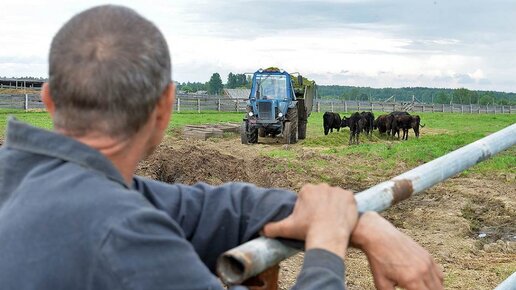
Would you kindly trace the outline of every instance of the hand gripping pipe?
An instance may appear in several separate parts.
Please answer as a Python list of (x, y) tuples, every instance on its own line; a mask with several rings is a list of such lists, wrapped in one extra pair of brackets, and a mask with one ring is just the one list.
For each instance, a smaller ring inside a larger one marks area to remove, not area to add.
[[(436, 184), (445, 180), (490, 157), (516, 144), (516, 123), (508, 127), (418, 167), (370, 188), (355, 195), (358, 212), (373, 211), (380, 212), (399, 202), (408, 198), (412, 195), (423, 191)], [(277, 240), (261, 237), (243, 244), (222, 254), (217, 263), (217, 270), (220, 277), (226, 284), (238, 284), (276, 264), (300, 251), (287, 246)]]

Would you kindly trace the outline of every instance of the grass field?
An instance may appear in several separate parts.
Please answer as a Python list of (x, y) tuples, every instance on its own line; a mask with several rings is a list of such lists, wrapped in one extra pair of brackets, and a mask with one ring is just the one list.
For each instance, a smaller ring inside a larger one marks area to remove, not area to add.
[[(323, 153), (329, 155), (344, 155), (355, 154), (361, 157), (379, 160), (374, 167), (387, 168), (395, 165), (397, 160), (401, 160), (412, 166), (427, 162), (499, 130), (516, 122), (516, 115), (498, 115), (434, 113), (420, 114), (423, 123), (427, 126), (421, 129), (421, 138), (415, 139), (412, 131), (408, 141), (389, 140), (384, 136), (379, 136), (378, 132), (374, 133), (372, 139), (361, 135), (361, 145), (348, 146), (349, 128), (324, 136), (322, 128), (322, 113), (313, 113), (309, 119), (307, 139), (301, 142), (301, 146), (318, 148), (325, 147)], [(187, 124), (206, 124), (222, 122), (241, 122), (243, 113), (221, 112), (205, 112), (200, 114), (195, 112), (182, 112), (173, 114), (168, 133), (171, 134)], [(485, 173), (509, 172), (516, 173), (516, 147), (510, 149), (464, 173), (474, 172)], [(36, 126), (48, 129), (52, 128), (50, 117), (46, 112), (26, 112), (19, 110), (0, 110), (0, 138), (3, 138), (6, 126), (7, 116), (11, 115), (20, 120)], [(296, 158), (292, 151), (279, 148), (267, 153), (268, 156), (278, 158)], [(376, 116), (382, 113), (376, 112)]]

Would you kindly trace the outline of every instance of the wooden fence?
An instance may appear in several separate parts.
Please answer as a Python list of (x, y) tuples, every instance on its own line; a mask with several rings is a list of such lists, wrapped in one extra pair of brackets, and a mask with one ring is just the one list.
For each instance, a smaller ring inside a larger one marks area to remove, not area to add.
[[(516, 113), (516, 106), (465, 104), (430, 104), (414, 103), (392, 102), (388, 103), (378, 102), (331, 100), (314, 100), (313, 112), (323, 112), (327, 111), (345, 113), (350, 113), (360, 111), (390, 112), (394, 111), (427, 112), (465, 113), (476, 114), (511, 114)], [(219, 96), (210, 96), (200, 95), (196, 96), (180, 95), (175, 98), (174, 111), (179, 112), (190, 112), (195, 111), (199, 113), (205, 111), (234, 112), (245, 112), (247, 103), (247, 100), (241, 99), (235, 99)], [(23, 109), (27, 110), (34, 109), (45, 109), (38, 94), (4, 95), (0, 94), (0, 108)]]

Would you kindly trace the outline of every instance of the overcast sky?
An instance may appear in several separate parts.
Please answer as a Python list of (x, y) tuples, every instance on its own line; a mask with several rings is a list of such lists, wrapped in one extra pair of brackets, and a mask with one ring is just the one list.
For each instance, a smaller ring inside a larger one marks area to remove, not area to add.
[[(276, 66), (291, 72), (300, 72), (322, 84), (385, 87), (417, 86), (479, 89), (516, 92), (516, 0), (491, 0), (487, 1), (469, 0), (340, 0), (300, 1), (278, 0), (220, 0), (130, 1), (126, 0), (110, 2), (121, 3), (136, 10), (156, 24), (166, 36), (173, 58), (173, 79), (179, 81), (207, 81), (213, 72), (219, 72), (225, 82), (230, 71), (237, 73), (252, 72), (259, 68)], [(106, 3), (94, 0), (70, 1), (52, 1), (32, 0), (0, 4), (0, 76), (47, 76), (47, 55), (51, 39), (63, 23), (76, 13), (93, 6)]]

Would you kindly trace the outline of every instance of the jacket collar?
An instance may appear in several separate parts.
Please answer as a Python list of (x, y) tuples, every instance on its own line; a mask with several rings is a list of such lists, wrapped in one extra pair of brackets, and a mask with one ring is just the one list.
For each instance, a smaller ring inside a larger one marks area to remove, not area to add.
[(109, 159), (96, 150), (67, 136), (54, 132), (34, 127), (16, 120), (14, 117), (9, 117), (7, 129), (7, 136), (4, 146), (11, 148), (35, 154), (44, 155), (56, 158), (78, 164), (86, 168), (97, 171), (104, 175), (108, 178), (123, 185), (124, 187), (128, 187), (120, 173)]

